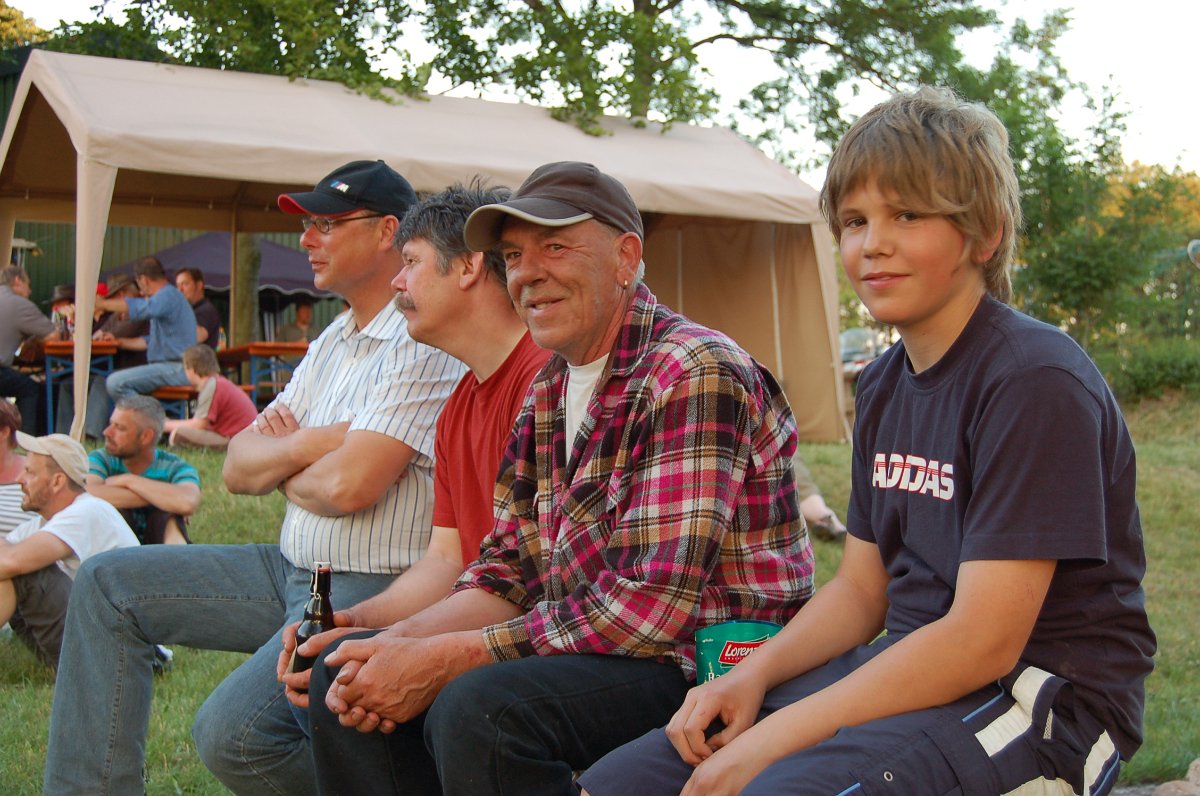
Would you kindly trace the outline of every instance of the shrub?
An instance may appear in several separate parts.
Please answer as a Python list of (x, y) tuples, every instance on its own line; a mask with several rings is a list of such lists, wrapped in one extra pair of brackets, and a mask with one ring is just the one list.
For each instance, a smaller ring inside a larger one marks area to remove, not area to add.
[(1189, 389), (1200, 390), (1200, 341), (1175, 338), (1148, 342), (1134, 350), (1097, 353), (1094, 359), (1121, 401), (1132, 401), (1159, 396), (1167, 389)]

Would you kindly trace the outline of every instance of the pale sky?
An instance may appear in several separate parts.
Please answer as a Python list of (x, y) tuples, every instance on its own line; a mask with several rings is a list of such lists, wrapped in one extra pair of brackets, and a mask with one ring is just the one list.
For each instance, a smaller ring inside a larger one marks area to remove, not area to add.
[[(1101, 87), (1108, 85), (1117, 91), (1122, 107), (1128, 110), (1127, 131), (1123, 139), (1125, 159), (1200, 172), (1200, 51), (1196, 37), (1200, 6), (1195, 0), (1139, 0), (1135, 3), (1098, 0), (980, 0), (983, 5), (998, 8), (1006, 22), (1019, 16), (1036, 25), (1048, 8), (1074, 7), (1072, 28), (1060, 39), (1058, 52), (1071, 77), (1088, 84), (1094, 97), (1099, 98)], [(61, 17), (73, 21), (93, 17), (89, 7), (98, 0), (8, 0), (46, 29), (54, 27)], [(756, 67), (718, 60), (709, 66), (717, 75), (719, 89), (755, 78)], [(981, 66), (990, 62), (996, 39), (980, 35), (963, 46), (971, 61)], [(1090, 117), (1081, 112), (1070, 113), (1061, 121), (1070, 134), (1081, 137)], [(804, 175), (810, 183), (818, 183), (823, 176), (818, 172)]]

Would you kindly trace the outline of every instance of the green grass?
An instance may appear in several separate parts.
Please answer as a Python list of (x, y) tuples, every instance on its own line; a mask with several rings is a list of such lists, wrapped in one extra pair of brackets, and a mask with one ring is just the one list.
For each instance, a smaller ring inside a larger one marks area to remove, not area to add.
[(1139, 500), (1148, 561), (1146, 585), (1148, 611), (1159, 643), (1155, 671), (1147, 682), (1146, 743), (1125, 771), (1127, 782), (1184, 779), (1189, 763), (1200, 755), (1200, 642), (1200, 586), (1195, 567), (1200, 558), (1200, 513), (1196, 477), (1200, 470), (1200, 393), (1187, 395), (1178, 393), (1141, 404), (1129, 418), (1138, 453)]
[[(1200, 471), (1200, 395), (1174, 395), (1137, 405), (1127, 413), (1139, 455), (1139, 496), (1148, 551), (1147, 600), (1160, 651), (1148, 687), (1146, 744), (1123, 773), (1123, 782), (1159, 782), (1183, 777), (1200, 750), (1200, 643), (1197, 639), (1200, 586), (1193, 567), (1200, 558), (1200, 503), (1195, 496), (1195, 474)], [(192, 718), (207, 694), (243, 659), (243, 655), (176, 648), (173, 672), (157, 680), (148, 744), (149, 794), (215, 794), (224, 792), (198, 761), (189, 735)], [(38, 794), (40, 790), (53, 679), (18, 642), (0, 641), (0, 765), (7, 794)], [(277, 494), (262, 499), (229, 495), (219, 477), (221, 456), (199, 453), (188, 456), (202, 472), (205, 499), (191, 526), (192, 538), (201, 543), (271, 542), (276, 540), (284, 504)], [(849, 445), (802, 445), (801, 453), (832, 507), (843, 517), (849, 494)], [(817, 542), (818, 582), (826, 581), (840, 560), (840, 544)]]
[[(148, 793), (154, 796), (170, 794), (213, 794), (226, 793), (201, 764), (195, 752), (190, 733), (192, 720), (201, 703), (220, 681), (246, 657), (242, 654), (206, 651), (176, 647), (172, 672), (156, 679), (147, 750)], [(19, 642), (9, 639), (0, 642), (0, 727), (0, 770), (4, 775), (6, 794), (40, 794), (54, 677)], [(277, 541), (284, 508), (283, 498), (276, 493), (262, 498), (230, 495), (219, 478), (223, 455), (206, 452), (190, 452), (186, 456), (201, 473), (204, 499), (188, 530), (196, 543), (252, 543)]]

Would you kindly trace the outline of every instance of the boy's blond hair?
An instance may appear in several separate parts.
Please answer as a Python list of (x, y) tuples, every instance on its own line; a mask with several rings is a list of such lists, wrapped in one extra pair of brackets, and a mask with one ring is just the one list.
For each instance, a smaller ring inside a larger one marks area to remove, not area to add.
[(205, 344), (198, 344), (188, 348), (183, 352), (182, 361), (184, 367), (192, 369), (198, 376), (205, 377), (219, 373), (219, 366), (217, 358), (212, 348)]
[(1019, 187), (1008, 149), (1008, 133), (996, 115), (982, 105), (964, 101), (949, 89), (922, 87), (913, 92), (898, 94), (877, 106), (855, 122), (839, 144), (829, 163), (827, 178), (820, 197), (821, 210), (834, 236), (840, 243), (839, 204), (851, 192), (873, 179), (881, 191), (898, 195), (914, 211), (944, 215), (963, 234), (971, 248), (988, 245), (1000, 230), (999, 246), (982, 267), (988, 293), (1006, 304), (1011, 300), (1010, 264), (1014, 256), (1021, 219)]

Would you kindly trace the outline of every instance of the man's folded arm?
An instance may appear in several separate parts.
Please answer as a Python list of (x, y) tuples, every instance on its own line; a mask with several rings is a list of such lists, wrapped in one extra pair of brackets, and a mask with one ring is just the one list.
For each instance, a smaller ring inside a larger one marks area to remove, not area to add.
[(277, 488), (280, 484), (340, 446), (346, 437), (346, 423), (327, 426), (297, 429), (285, 435), (273, 436), (259, 433), (253, 424), (235, 435), (229, 443), (222, 473), (228, 491), (239, 494), (264, 495)]
[(399, 479), (416, 454), (406, 443), (381, 433), (363, 430), (355, 430), (346, 434), (343, 444), (320, 458), (288, 480), (284, 492), (292, 502), (316, 514), (327, 516), (338, 516), (363, 510), (378, 502), (390, 487)]

